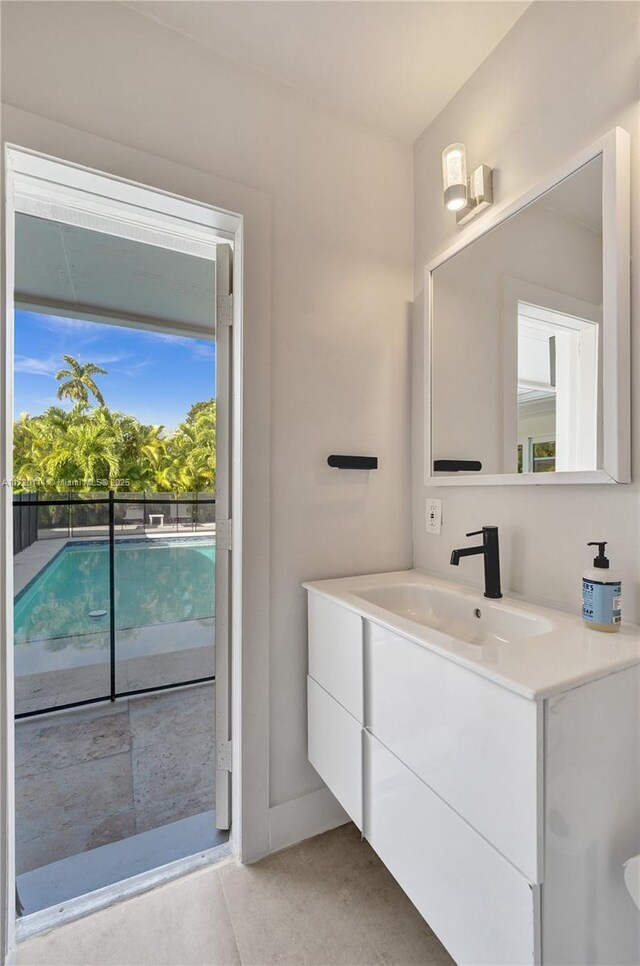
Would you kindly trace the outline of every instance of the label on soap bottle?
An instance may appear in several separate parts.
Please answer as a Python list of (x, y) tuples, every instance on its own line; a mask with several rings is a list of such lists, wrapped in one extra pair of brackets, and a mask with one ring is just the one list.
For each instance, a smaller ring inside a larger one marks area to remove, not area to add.
[(583, 619), (589, 623), (598, 624), (617, 624), (621, 622), (621, 582), (605, 583), (596, 581), (583, 577)]

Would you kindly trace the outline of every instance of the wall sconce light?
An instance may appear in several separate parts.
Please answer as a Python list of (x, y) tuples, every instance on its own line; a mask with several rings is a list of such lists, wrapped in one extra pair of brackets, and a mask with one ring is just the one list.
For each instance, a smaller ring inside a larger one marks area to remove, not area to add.
[(478, 215), (493, 203), (492, 178), (492, 169), (487, 165), (482, 164), (476, 168), (467, 179), (465, 144), (453, 143), (442, 152), (442, 164), (445, 206), (448, 210), (455, 211), (457, 224), (463, 225)]
[(464, 143), (455, 143), (448, 146), (442, 153), (442, 166), (444, 190), (444, 202), (447, 209), (453, 211), (459, 211), (467, 206), (467, 190), (466, 153)]

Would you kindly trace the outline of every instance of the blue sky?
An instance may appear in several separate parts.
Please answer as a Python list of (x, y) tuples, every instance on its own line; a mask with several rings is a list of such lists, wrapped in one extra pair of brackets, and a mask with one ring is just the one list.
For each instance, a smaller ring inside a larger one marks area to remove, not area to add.
[(210, 342), (72, 319), (66, 319), (22, 311), (15, 311), (15, 416), (25, 411), (35, 416), (53, 404), (71, 408), (70, 403), (57, 401), (55, 372), (64, 366), (61, 356), (68, 353), (83, 362), (92, 361), (108, 371), (108, 375), (96, 379), (108, 406), (136, 416), (144, 423), (161, 424), (171, 431), (184, 418), (191, 404), (215, 396), (215, 345)]

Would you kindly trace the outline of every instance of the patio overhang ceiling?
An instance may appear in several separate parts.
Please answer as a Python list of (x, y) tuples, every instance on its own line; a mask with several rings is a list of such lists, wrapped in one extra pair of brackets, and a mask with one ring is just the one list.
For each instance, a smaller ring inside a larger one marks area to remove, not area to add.
[(210, 260), (106, 234), (35, 217), (19, 214), (16, 218), (16, 282), (15, 299), (17, 308), (56, 316), (145, 328), (200, 338), (215, 338), (215, 263)]

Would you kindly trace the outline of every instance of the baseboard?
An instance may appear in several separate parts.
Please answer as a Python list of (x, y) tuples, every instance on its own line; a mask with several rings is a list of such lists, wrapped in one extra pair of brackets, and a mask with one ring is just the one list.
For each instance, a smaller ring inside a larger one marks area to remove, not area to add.
[(327, 787), (270, 808), (270, 851), (274, 852), (349, 822), (350, 818)]

